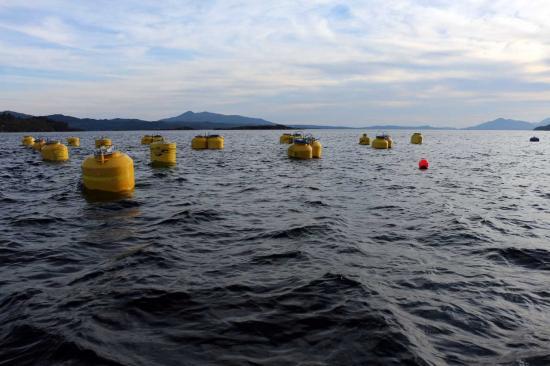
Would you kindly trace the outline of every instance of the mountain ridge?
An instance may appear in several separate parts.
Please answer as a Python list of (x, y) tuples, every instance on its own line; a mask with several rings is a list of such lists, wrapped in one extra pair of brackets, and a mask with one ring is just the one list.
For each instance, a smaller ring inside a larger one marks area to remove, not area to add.
[(227, 115), (209, 112), (200, 112), (196, 113), (191, 111), (187, 111), (175, 117), (172, 117), (159, 120), (159, 122), (174, 123), (213, 123), (223, 125), (228, 124), (226, 125), (245, 126), (258, 126), (263, 125), (267, 126), (271, 125), (275, 125), (275, 123), (259, 118), (248, 117), (239, 115)]
[[(194, 129), (200, 130), (227, 129), (251, 127), (256, 128), (264, 126), (269, 127), (282, 126), (287, 129), (287, 126), (277, 124), (263, 119), (257, 118), (246, 117), (238, 115), (224, 115), (215, 113), (205, 112), (196, 113), (189, 111), (178, 116), (157, 121), (149, 121), (138, 119), (115, 118), (111, 119), (80, 118), (61, 114), (52, 114), (41, 117), (57, 122), (62, 122), (67, 123), (70, 128), (93, 131), (100, 131), (147, 130), (171, 130)], [(17, 119), (22, 119), (34, 117), (34, 116), (12, 111), (1, 112), (12, 116)]]
[(19, 118), (13, 114), (4, 112), (0, 112), (0, 132), (47, 132), (70, 131), (79, 130), (74, 128), (70, 128), (66, 122), (54, 121), (45, 117), (39, 117), (31, 116), (27, 117), (23, 114), (18, 114)]
[(477, 125), (465, 128), (465, 130), (532, 130), (537, 127), (538, 123), (533, 123), (525, 121), (510, 119), (501, 118), (497, 118), (497, 119), (490, 121), (485, 122)]
[[(275, 129), (279, 126), (284, 129), (290, 128), (297, 129), (355, 129), (398, 130), (535, 130), (550, 130), (550, 117), (538, 122), (533, 122), (511, 119), (500, 118), (464, 128), (440, 127), (435, 127), (428, 125), (413, 126), (395, 125), (374, 125), (362, 127), (337, 126), (306, 124), (294, 124), (282, 125), (260, 118), (248, 117), (240, 115), (227, 115), (209, 112), (197, 112), (187, 111), (177, 116), (166, 118), (156, 121), (150, 121), (133, 118), (121, 118), (105, 119), (81, 118), (60, 114), (53, 114), (45, 116), (40, 116), (56, 122), (66, 122), (69, 128), (92, 131), (129, 130), (163, 130), (186, 129), (206, 130), (221, 129), (245, 129), (249, 127), (255, 129)], [(5, 111), (0, 113), (10, 115), (17, 119), (28, 119), (37, 116), (11, 111)]]

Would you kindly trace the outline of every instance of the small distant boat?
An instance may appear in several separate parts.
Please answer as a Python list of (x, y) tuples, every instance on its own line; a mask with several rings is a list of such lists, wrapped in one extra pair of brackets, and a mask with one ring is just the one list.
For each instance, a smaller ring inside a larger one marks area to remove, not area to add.
[(530, 138), (530, 142), (539, 142), (539, 138), (535, 136), (534, 136)]

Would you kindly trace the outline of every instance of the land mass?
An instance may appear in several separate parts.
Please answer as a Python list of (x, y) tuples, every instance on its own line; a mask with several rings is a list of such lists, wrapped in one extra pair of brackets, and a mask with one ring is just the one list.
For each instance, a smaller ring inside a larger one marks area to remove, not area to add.
[(509, 119), (499, 118), (495, 120), (482, 123), (475, 126), (469, 127), (465, 130), (532, 130), (539, 126), (541, 122), (537, 123), (533, 123), (525, 121)]
[(328, 125), (324, 125), (300, 124), (295, 124), (287, 126), (293, 129), (355, 129), (355, 127), (341, 126)]
[[(60, 122), (66, 124), (69, 129), (74, 129), (92, 131), (114, 131), (137, 130), (203, 130), (226, 129), (289, 129), (289, 127), (284, 125), (278, 124), (258, 118), (253, 118), (236, 115), (225, 115), (207, 112), (196, 113), (189, 111), (178, 116), (157, 121), (149, 121), (137, 119), (126, 119), (122, 118), (106, 119), (79, 118), (60, 114), (54, 114), (45, 116), (37, 117), (17, 112), (10, 111), (6, 111), (2, 113), (8, 115), (18, 121), (23, 121), (29, 118), (39, 118), (53, 122)], [(27, 124), (23, 124), (19, 127), (24, 129)]]
[(276, 125), (275, 123), (259, 118), (254, 118), (237, 115), (225, 115), (216, 113), (206, 112), (195, 113), (191, 111), (188, 111), (178, 116), (162, 119), (158, 122), (172, 124), (184, 124), (188, 126), (199, 126), (202, 124), (207, 123), (211, 125), (217, 125), (221, 128), (230, 126), (234, 127), (251, 126), (265, 126)]
[(37, 117), (25, 115), (22, 115), (18, 118), (8, 113), (0, 113), (0, 132), (50, 132), (73, 131), (79, 130), (74, 128), (70, 128), (67, 123), (51, 120), (45, 117)]
[[(188, 111), (177, 116), (154, 121), (149, 121), (138, 119), (127, 119), (123, 118), (105, 119), (80, 118), (59, 114), (55, 114), (39, 117), (12, 111), (0, 112), (0, 115), (9, 116), (9, 122), (4, 116), (5, 122), (0, 127), (0, 131), (10, 132), (39, 131), (83, 130), (92, 131), (159, 130), (227, 130), (236, 129), (240, 130), (249, 129), (261, 130), (266, 129), (279, 129), (283, 130), (292, 129), (347, 129), (376, 130), (455, 130), (451, 127), (435, 127), (427, 125), (413, 126), (391, 125), (374, 125), (358, 128), (346, 126), (335, 126), (308, 124), (297, 124), (287, 125), (276, 123), (259, 118), (255, 118), (238, 115), (226, 115), (208, 112), (202, 112), (196, 113)], [(550, 130), (550, 118), (535, 123), (511, 119), (499, 118), (495, 120), (464, 128), (464, 130)]]
[(386, 130), (454, 130), (457, 128), (445, 127), (435, 127), (427, 125), (415, 126), (409, 126), (389, 125), (376, 125), (372, 126), (364, 127), (364, 129)]
[(263, 125), (249, 126), (251, 125), (246, 126), (242, 126), (227, 128), (218, 128), (215, 130), (286, 130), (293, 129), (293, 128), (288, 126), (277, 124), (274, 124), (270, 125)]
[(534, 129), (537, 130), (550, 131), (550, 118), (547, 118), (539, 123), (539, 126)]

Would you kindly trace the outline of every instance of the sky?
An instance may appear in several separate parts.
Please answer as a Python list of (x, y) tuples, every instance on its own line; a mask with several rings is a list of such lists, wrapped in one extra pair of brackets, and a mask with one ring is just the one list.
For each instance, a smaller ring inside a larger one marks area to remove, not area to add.
[(273, 122), (357, 126), (388, 124), (464, 127), (501, 117), (537, 122), (550, 116), (550, 0), (363, 0), (351, 1), (313, 0), (194, 0), (108, 0), (0, 0), (0, 109), (39, 115), (60, 113), (81, 117), (104, 118), (122, 117), (155, 120), (178, 115), (188, 110), (235, 114), (264, 118)]

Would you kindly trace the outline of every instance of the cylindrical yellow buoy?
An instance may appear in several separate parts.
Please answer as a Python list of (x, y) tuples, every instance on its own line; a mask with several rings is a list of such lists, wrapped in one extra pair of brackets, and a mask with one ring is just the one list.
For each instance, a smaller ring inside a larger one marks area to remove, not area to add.
[(388, 143), (388, 147), (390, 150), (393, 146), (393, 141), (391, 137), (392, 136), (386, 135), (385, 134), (385, 139)]
[(127, 193), (133, 191), (135, 185), (134, 176), (134, 169), (133, 160), (127, 155), (118, 151), (113, 152), (103, 148), (100, 149), (92, 156), (87, 157), (82, 164), (82, 181), (84, 188), (90, 191), (96, 191), (114, 193)]
[(285, 133), (280, 136), (280, 143), (283, 144), (290, 144), (293, 142), (294, 138), (294, 136), (288, 133)]
[(46, 140), (42, 138), (35, 140), (32, 146), (33, 149), (37, 151), (40, 151), (46, 143)]
[(209, 135), (207, 138), (207, 145), (208, 149), (223, 149), (224, 147), (224, 140), (223, 136), (217, 135)]
[(370, 145), (370, 139), (366, 133), (363, 133), (359, 140), (359, 144), (364, 145)]
[(112, 141), (110, 138), (102, 137), (100, 138), (95, 140), (95, 146), (96, 148), (107, 147), (111, 147), (112, 145)]
[(161, 142), (155, 142), (150, 145), (150, 156), (152, 165), (161, 166), (170, 166), (176, 164), (176, 143), (171, 143), (165, 141)]
[(144, 135), (141, 140), (141, 144), (143, 145), (147, 145), (151, 144), (152, 140), (152, 136), (150, 135)]
[(206, 136), (197, 135), (199, 136), (195, 136), (192, 140), (192, 149), (208, 149), (207, 138)]
[(48, 141), (43, 147), (40, 151), (41, 151), (42, 159), (45, 161), (65, 161), (69, 159), (69, 155), (67, 146), (57, 141)]
[(314, 139), (314, 140), (310, 142), (310, 145), (312, 149), (312, 158), (321, 158), (322, 154), (322, 145), (320, 142), (320, 141)]
[(312, 150), (313, 152), (312, 146), (307, 143), (304, 139), (294, 139), (294, 143), (289, 147), (288, 152), (288, 156), (291, 158), (304, 160), (313, 158)]
[(34, 137), (32, 136), (27, 135), (22, 138), (21, 143), (22, 145), (28, 147), (32, 147), (32, 146), (34, 142)]
[(159, 142), (163, 142), (164, 141), (164, 137), (160, 135), (155, 135), (151, 136), (151, 143)]
[(289, 144), (290, 143), (295, 143), (293, 142), (297, 139), (304, 139), (304, 137), (305, 137), (303, 133), (294, 133), (291, 137)]
[(422, 134), (417, 132), (418, 133), (413, 133), (413, 135), (411, 137), (411, 144), (422, 144), (423, 142), (423, 138)]
[(389, 143), (386, 139), (385, 136), (376, 136), (376, 137), (372, 142), (372, 147), (376, 149), (388, 149), (389, 147)]
[(67, 140), (67, 144), (70, 146), (75, 147), (79, 147), (80, 145), (80, 138), (78, 137), (68, 137)]

